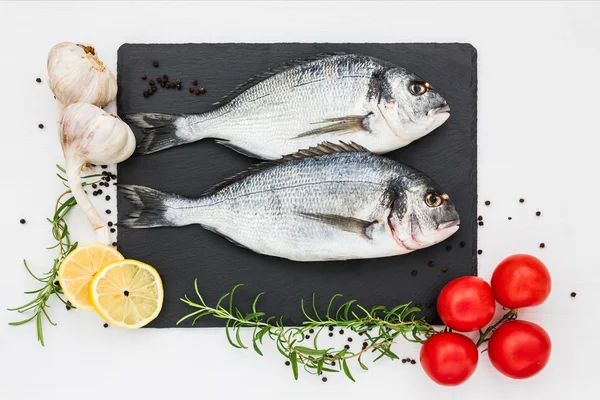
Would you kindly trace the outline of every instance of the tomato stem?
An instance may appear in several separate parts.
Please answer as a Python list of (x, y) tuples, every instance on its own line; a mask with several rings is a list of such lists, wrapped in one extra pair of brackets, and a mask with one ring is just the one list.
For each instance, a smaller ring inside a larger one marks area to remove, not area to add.
[(489, 340), (488, 336), (496, 329), (502, 324), (511, 320), (516, 320), (518, 313), (518, 309), (511, 309), (499, 320), (495, 324), (488, 327), (485, 331), (479, 330), (480, 336), (475, 346), (478, 347)]

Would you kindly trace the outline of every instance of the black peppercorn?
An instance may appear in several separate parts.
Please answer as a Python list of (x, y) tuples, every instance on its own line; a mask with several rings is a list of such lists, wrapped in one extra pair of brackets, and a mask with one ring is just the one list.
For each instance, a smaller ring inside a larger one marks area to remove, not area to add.
[(143, 95), (146, 99), (149, 95), (150, 94), (146, 91), (145, 92), (144, 90)]
[(199, 86), (199, 90), (198, 88), (200, 94), (204, 94), (206, 91), (206, 89), (205, 88), (201, 86), (200, 88)]
[(330, 332), (328, 335), (330, 336), (328, 337), (333, 337), (333, 333)]
[(511, 218), (509, 215), (508, 220), (512, 220), (512, 216)]
[(334, 329), (333, 325), (332, 327), (331, 325), (329, 328), (330, 331), (333, 331)]
[(142, 80), (146, 80), (147, 78), (148, 77), (144, 74), (142, 74), (141, 77)]
[(288, 366), (290, 366), (290, 361), (285, 361), (285, 365)]
[(117, 242), (112, 242), (112, 246), (116, 247), (117, 246)]
[(446, 251), (451, 251), (452, 250), (452, 246), (450, 245), (448, 245), (445, 247)]
[(106, 195), (108, 196), (105, 196), (105, 198), (108, 202), (111, 198), (110, 195)]
[(181, 80), (177, 80), (175, 81), (176, 85), (180, 85), (181, 84)]
[(26, 222), (26, 220), (24, 219), (20, 219), (20, 223), (23, 224), (27, 223)]
[(488, 200), (489, 201), (485, 201), (485, 205), (488, 206), (492, 203)]
[(197, 95), (201, 94), (200, 93), (199, 89), (198, 89), (196, 90), (195, 90), (194, 94)]
[(345, 345), (344, 348), (348, 350), (349, 348), (350, 350), (350, 346), (349, 345)]
[(158, 77), (157, 79), (156, 77), (156, 82), (160, 83), (159, 84), (163, 82), (163, 81), (162, 77)]
[(536, 216), (541, 216), (541, 212), (539, 211), (537, 211), (536, 214)]
[(344, 330), (342, 328), (339, 332), (339, 334), (344, 334)]
[(197, 84), (198, 86), (198, 82), (195, 78), (193, 81), (192, 79), (192, 85), (196, 86)]
[(323, 377), (322, 380), (323, 382), (327, 382), (327, 378), (325, 377)]
[(310, 329), (309, 332), (311, 334), (315, 333), (314, 332), (314, 329)]
[(159, 62), (157, 61), (153, 61), (152, 64), (153, 67), (158, 68), (159, 66)]
[(151, 80), (148, 82), (150, 86), (155, 86), (156, 82), (155, 84), (155, 81)]
[(465, 247), (466, 246), (466, 242), (462, 241), (461, 241), (459, 245), (461, 246), (459, 247)]
[(520, 199), (519, 200), (520, 203), (524, 203), (525, 201), (526, 200), (522, 198)]
[(478, 221), (482, 221), (483, 219), (483, 217), (482, 216), (478, 216)]
[(448, 271), (448, 268), (445, 268), (445, 267), (440, 270), (445, 273), (446, 272)]
[(411, 273), (412, 276), (417, 276), (418, 272), (417, 270), (412, 270)]
[(415, 360), (411, 360), (410, 362), (412, 365), (416, 364), (416, 361)]
[(114, 226), (113, 225), (113, 222), (109, 221), (107, 225), (110, 227)]
[(153, 93), (157, 91), (156, 85), (155, 87), (154, 85), (151, 89), (152, 94)]
[(104, 328), (108, 328), (109, 325), (106, 323), (104, 323), (103, 326)]
[(97, 196), (98, 195), (98, 191), (94, 191), (92, 192), (93, 196)]
[(407, 359), (402, 359), (402, 363), (406, 363), (407, 361)]
[(354, 340), (350, 337), (347, 338), (348, 342), (352, 342)]
[(482, 222), (481, 220), (478, 224), (480, 225), (478, 226), (483, 226), (484, 224), (483, 220)]
[(336, 366), (335, 361), (331, 361), (331, 366), (335, 366), (335, 364)]
[(43, 129), (44, 127), (44, 125), (43, 124), (39, 124), (38, 127), (39, 129)]
[(368, 345), (368, 343), (367, 342), (363, 342), (362, 346), (365, 347), (369, 346)]
[(105, 214), (111, 214), (111, 210), (109, 209), (108, 208), (105, 212), (107, 213)]
[(98, 196), (99, 195), (103, 194), (103, 192), (100, 188), (97, 192)]
[(43, 82), (42, 81), (41, 78), (36, 78), (36, 82), (39, 83)]
[(55, 287), (56, 286), (59, 286), (60, 284), (58, 280), (54, 282)]
[(111, 233), (115, 233), (116, 232), (115, 228), (111, 228), (110, 231)]
[(539, 247), (541, 248), (545, 248), (545, 243), (540, 243)]
[(91, 188), (95, 188), (93, 189), (97, 188), (97, 184), (95, 183), (94, 182), (91, 186), (93, 187)]
[(71, 310), (71, 307), (68, 305), (66, 305), (66, 309), (67, 311)]
[(110, 182), (111, 178), (110, 176), (105, 176), (107, 177), (103, 179), (107, 182)]
[(194, 89), (191, 87), (190, 86), (189, 91), (190, 93), (194, 93)]
[(477, 252), (480, 256), (483, 252), (480, 248)]
[(577, 295), (577, 293), (575, 292), (571, 292), (570, 296), (572, 297), (576, 297)]
[(305, 339), (310, 339), (310, 335), (305, 335)]
[(164, 82), (168, 82), (169, 78), (165, 73), (162, 78)]

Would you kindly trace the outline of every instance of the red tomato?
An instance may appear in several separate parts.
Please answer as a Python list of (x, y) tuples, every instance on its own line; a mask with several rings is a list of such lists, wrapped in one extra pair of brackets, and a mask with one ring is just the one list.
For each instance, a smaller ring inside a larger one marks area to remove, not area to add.
[(536, 306), (544, 302), (550, 293), (551, 287), (551, 278), (548, 270), (544, 264), (537, 258), (526, 254), (517, 254), (508, 257), (501, 262), (496, 268), (491, 279), (491, 284), (494, 296), (498, 302), (505, 307), (513, 309), (525, 307)]
[(488, 347), (488, 352), (489, 358), (493, 366), (504, 375), (516, 379), (522, 379), (531, 377), (535, 375), (543, 369), (549, 361), (551, 350), (551, 341), (549, 336), (545, 330), (538, 325), (530, 322), (517, 320), (515, 321), (510, 321), (502, 325), (492, 334)]
[(474, 372), (478, 362), (478, 351), (474, 343), (467, 337), (457, 333), (445, 332), (436, 334), (427, 340), (422, 347), (420, 353), (420, 362), (427, 375), (435, 382), (441, 385), (448, 386), (455, 386), (461, 384), (467, 380)]
[(492, 320), (495, 312), (495, 302), (492, 290), (489, 284), (482, 279), (474, 276), (466, 276), (455, 279), (444, 286), (439, 295), (437, 301), (437, 310), (440, 317), (447, 326), (457, 331), (466, 332), (474, 331), (484, 327)]

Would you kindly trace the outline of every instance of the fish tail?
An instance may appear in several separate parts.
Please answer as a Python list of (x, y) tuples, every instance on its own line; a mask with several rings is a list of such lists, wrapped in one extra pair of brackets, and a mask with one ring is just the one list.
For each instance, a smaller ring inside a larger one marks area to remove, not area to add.
[(118, 190), (122, 194), (131, 202), (134, 208), (123, 220), (119, 222), (119, 225), (129, 228), (148, 228), (168, 226), (181, 226), (190, 224), (195, 222), (185, 217), (189, 211), (195, 204), (195, 200), (174, 194), (166, 193), (146, 187), (134, 185), (119, 185)]
[(160, 151), (165, 149), (194, 141), (201, 138), (194, 138), (192, 127), (189, 122), (189, 118), (183, 115), (154, 113), (137, 113), (125, 115), (123, 119), (127, 122), (142, 129), (144, 136), (138, 145), (136, 151), (137, 154), (148, 154)]

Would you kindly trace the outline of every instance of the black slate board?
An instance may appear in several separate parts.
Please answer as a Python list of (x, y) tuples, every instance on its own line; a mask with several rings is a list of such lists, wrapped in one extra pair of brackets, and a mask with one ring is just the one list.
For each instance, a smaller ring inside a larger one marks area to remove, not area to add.
[[(461, 228), (453, 237), (433, 247), (398, 257), (337, 262), (302, 263), (260, 255), (234, 245), (225, 239), (198, 226), (134, 230), (121, 227), (118, 232), (118, 248), (126, 257), (143, 260), (157, 268), (164, 281), (165, 299), (162, 313), (149, 327), (174, 327), (178, 319), (191, 310), (178, 299), (185, 294), (192, 296), (194, 279), (198, 278), (200, 291), (207, 302), (212, 305), (238, 282), (246, 286), (237, 292), (237, 304), (244, 309), (258, 292), (265, 291), (258, 308), (272, 315), (286, 315), (286, 325), (299, 325), (303, 319), (299, 305), (301, 297), (309, 300), (314, 291), (317, 295), (317, 309), (324, 310), (330, 297), (337, 292), (367, 307), (378, 305), (393, 306), (411, 301), (421, 303), (425, 317), (433, 323), (439, 322), (434, 303), (441, 286), (456, 277), (477, 272), (477, 166), (476, 121), (477, 84), (476, 49), (468, 44), (324, 44), (279, 43), (274, 44), (125, 44), (118, 50), (119, 114), (138, 112), (195, 113), (211, 110), (211, 104), (251, 77), (293, 59), (303, 58), (322, 52), (353, 52), (377, 57), (410, 69), (433, 84), (448, 101), (452, 110), (450, 119), (440, 128), (418, 141), (387, 156), (422, 170), (444, 187), (455, 203), (461, 218)], [(209, 139), (146, 156), (135, 156), (118, 166), (118, 182), (142, 185), (191, 197), (198, 196), (212, 185), (256, 162), (215, 143)], [(181, 79), (183, 90), (159, 88), (153, 96), (145, 99), (142, 94), (150, 86), (140, 78), (144, 73), (150, 80), (167, 73), (171, 80)], [(194, 78), (207, 88), (204, 95), (197, 96), (187, 92)], [(197, 326), (222, 326), (224, 321), (209, 318), (199, 320)], [(118, 195), (119, 219), (128, 211), (128, 202)], [(159, 62), (158, 69), (151, 66), (154, 60)]]

